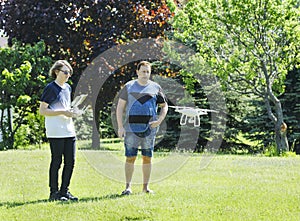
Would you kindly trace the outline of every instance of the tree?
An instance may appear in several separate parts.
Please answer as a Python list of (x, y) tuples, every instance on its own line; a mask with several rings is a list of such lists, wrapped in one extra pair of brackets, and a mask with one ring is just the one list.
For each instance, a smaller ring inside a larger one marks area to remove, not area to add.
[(103, 52), (115, 45), (121, 44), (132, 39), (145, 38), (161, 36), (170, 26), (167, 21), (171, 15), (165, 1), (136, 1), (120, 0), (114, 1), (110, 0), (94, 1), (83, 0), (69, 1), (58, 1), (18, 0), (1, 0), (0, 11), (0, 26), (8, 36), (10, 44), (14, 38), (25, 43), (35, 43), (43, 39), (47, 47), (47, 53), (54, 59), (68, 59), (78, 72), (76, 72), (74, 80), (75, 87), (81, 73), (93, 59)]
[(286, 121), (289, 126), (287, 131), (290, 135), (289, 137), (289, 141), (292, 145), (291, 146), (291, 150), (295, 151), (298, 154), (300, 154), (300, 99), (300, 69), (296, 70), (293, 70), (288, 73), (286, 83), (285, 82), (286, 88), (285, 92), (281, 97), (281, 99), (283, 104), (284, 112), (287, 116)]
[[(44, 41), (47, 47), (47, 53), (54, 59), (68, 59), (74, 68), (74, 75), (72, 76), (73, 88), (77, 87), (77, 83), (82, 73), (87, 67), (99, 54), (116, 45), (125, 43), (133, 39), (162, 36), (165, 30), (168, 30), (170, 25), (166, 22), (171, 15), (169, 10), (164, 1), (151, 1), (109, 0), (93, 1), (83, 0), (55, 1), (21, 0), (3, 0), (0, 9), (0, 26), (9, 37), (9, 40), (15, 38), (22, 42), (29, 43), (34, 43), (40, 40)], [(99, 107), (93, 106), (94, 112), (94, 119), (99, 129)], [(111, 92), (117, 91), (120, 86), (120, 80), (113, 80), (114, 85), (109, 85)], [(101, 97), (100, 106), (104, 106), (108, 103), (106, 98), (112, 97), (112, 95)], [(117, 64), (111, 64), (115, 69)]]
[[(23, 123), (25, 125), (29, 113), (36, 113), (38, 108), (38, 101), (41, 93), (41, 89), (40, 85), (45, 85), (45, 74), (47, 74), (51, 59), (43, 55), (45, 50), (45, 46), (43, 42), (41, 42), (33, 46), (22, 44), (15, 42), (11, 48), (0, 48), (0, 69), (1, 73), (0, 78), (1, 81), (0, 92), (1, 99), (0, 108), (2, 114), (0, 120), (0, 124), (1, 132), (3, 136), (2, 149), (10, 149), (14, 147), (14, 136)], [(5, 117), (3, 113), (8, 113)]]
[(278, 98), (284, 91), (284, 82), (287, 72), (295, 67), (300, 62), (299, 49), (300, 32), (299, 25), (299, 10), (296, 0), (280, 1), (273, 0), (255, 1), (250, 0), (240, 1), (230, 0), (226, 1), (216, 0), (205, 0), (199, 1), (195, 0), (191, 0), (181, 9), (177, 8), (177, 12), (172, 24), (175, 31), (173, 38), (182, 42), (194, 48), (201, 57), (222, 80), (226, 90), (233, 90), (244, 96), (255, 96), (263, 100), (269, 117), (274, 125), (275, 142), (278, 150), (283, 151), (288, 150), (289, 146), (287, 141), (286, 130), (281, 102)]

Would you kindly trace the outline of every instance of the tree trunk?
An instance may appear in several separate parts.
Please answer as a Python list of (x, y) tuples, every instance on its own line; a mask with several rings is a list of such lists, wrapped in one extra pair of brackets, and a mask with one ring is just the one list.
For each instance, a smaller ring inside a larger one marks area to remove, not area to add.
[[(270, 87), (265, 97), (265, 102), (268, 112), (268, 114), (275, 126), (275, 139), (277, 151), (280, 155), (283, 151), (284, 152), (289, 150), (289, 146), (287, 138), (287, 125), (284, 123), (283, 118), (283, 113), (281, 103), (279, 99), (275, 96), (270, 88), (272, 87)], [(274, 105), (276, 116), (272, 111), (272, 109), (270, 103), (270, 99)]]
[(289, 146), (287, 136), (287, 125), (284, 123), (283, 118), (283, 114), (281, 104), (282, 103), (278, 100), (276, 103), (275, 108), (275, 110), (277, 114), (277, 120), (273, 123), (275, 123), (275, 138), (277, 150), (278, 153), (280, 154), (289, 150)]
[(287, 133), (286, 131), (287, 127), (285, 123), (283, 121), (280, 125), (279, 123), (280, 126), (276, 125), (275, 129), (276, 143), (278, 153), (280, 154), (284, 152), (289, 151), (289, 146), (287, 137)]
[(95, 106), (93, 109), (94, 114), (93, 115), (93, 122), (92, 129), (93, 127), (92, 136), (92, 149), (99, 149), (100, 147), (100, 142), (99, 127), (98, 118), (99, 120), (99, 115), (97, 111), (95, 110)]
[(6, 118), (3, 114), (2, 119), (2, 126), (5, 130), (2, 129), (2, 134), (3, 144), (2, 142), (3, 147), (1, 148), (6, 149), (13, 149), (14, 147), (14, 134), (12, 130), (12, 117), (10, 108), (5, 109), (7, 110), (3, 110), (3, 113), (6, 113)]
[(100, 138), (98, 130), (95, 121), (93, 124), (92, 140), (92, 149), (99, 149), (100, 147)]

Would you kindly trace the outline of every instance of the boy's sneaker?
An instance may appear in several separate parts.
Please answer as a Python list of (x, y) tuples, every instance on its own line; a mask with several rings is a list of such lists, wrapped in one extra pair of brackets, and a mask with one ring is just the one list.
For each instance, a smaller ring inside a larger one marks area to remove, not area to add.
[(68, 198), (65, 197), (61, 195), (62, 194), (58, 191), (54, 192), (51, 192), (49, 198), (50, 201), (68, 201)]
[(73, 196), (68, 190), (67, 192), (63, 193), (61, 193), (61, 196), (68, 199), (68, 200), (77, 201), (78, 201), (78, 197)]

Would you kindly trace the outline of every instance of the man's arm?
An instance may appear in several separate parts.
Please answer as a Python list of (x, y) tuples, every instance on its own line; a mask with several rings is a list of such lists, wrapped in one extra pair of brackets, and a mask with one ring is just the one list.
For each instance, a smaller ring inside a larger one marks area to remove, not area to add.
[(126, 105), (126, 100), (120, 99), (119, 99), (116, 110), (116, 114), (118, 129), (118, 136), (119, 138), (123, 138), (125, 134), (125, 130), (123, 124), (123, 115)]
[(163, 103), (159, 104), (159, 105), (161, 109), (160, 108), (160, 113), (157, 120), (155, 121), (149, 122), (149, 124), (150, 124), (152, 128), (158, 127), (162, 122), (166, 116), (166, 115), (168, 111), (168, 104), (166, 103)]

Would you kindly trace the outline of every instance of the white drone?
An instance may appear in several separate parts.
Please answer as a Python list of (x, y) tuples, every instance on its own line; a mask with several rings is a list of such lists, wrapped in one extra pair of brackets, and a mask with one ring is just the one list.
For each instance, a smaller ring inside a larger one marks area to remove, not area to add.
[(194, 123), (195, 128), (200, 126), (200, 116), (203, 115), (207, 115), (209, 111), (210, 112), (213, 112), (218, 113), (218, 111), (206, 109), (194, 108), (190, 107), (174, 106), (168, 106), (175, 109), (175, 111), (181, 113), (180, 124), (181, 125), (186, 125), (187, 121), (189, 122), (187, 123)]

